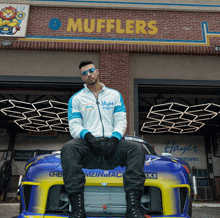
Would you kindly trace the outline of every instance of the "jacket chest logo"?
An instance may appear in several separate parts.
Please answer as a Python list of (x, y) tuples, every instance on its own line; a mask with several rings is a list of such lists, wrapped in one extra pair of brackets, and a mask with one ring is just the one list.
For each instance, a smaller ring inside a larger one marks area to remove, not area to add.
[(89, 103), (85, 105), (84, 108), (85, 111), (93, 110), (94, 109), (94, 105), (90, 103)]
[(114, 103), (113, 102), (109, 102), (103, 101), (102, 100), (101, 105), (103, 108), (103, 109), (108, 110), (112, 110), (113, 108)]

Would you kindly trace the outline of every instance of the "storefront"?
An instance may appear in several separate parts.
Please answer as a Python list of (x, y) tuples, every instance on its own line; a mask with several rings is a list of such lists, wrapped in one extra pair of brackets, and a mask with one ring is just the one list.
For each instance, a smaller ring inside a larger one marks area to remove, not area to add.
[[(169, 152), (176, 156), (188, 161), (198, 178), (199, 186), (205, 190), (200, 191), (204, 199), (217, 199), (220, 194), (220, 160), (218, 139), (220, 111), (220, 78), (219, 71), (220, 67), (219, 56), (220, 34), (219, 17), (220, 5), (214, 1), (198, 4), (194, 1), (172, 1), (166, 4), (161, 1), (154, 3), (146, 0), (138, 2), (134, 1), (119, 2), (109, 1), (76, 2), (66, 1), (25, 1), (25, 5), (22, 0), (9, 4), (0, 3), (0, 54), (1, 60), (0, 77), (1, 137), (0, 154), (5, 155), (10, 159), (10, 154), (16, 151), (12, 164), (12, 171), (14, 176), (23, 174), (25, 162), (23, 156), (29, 157), (35, 152), (59, 150), (65, 142), (69, 140), (68, 123), (66, 114), (68, 99), (83, 87), (78, 70), (78, 65), (81, 60), (92, 60), (100, 71), (100, 80), (107, 86), (121, 92), (127, 109), (128, 127), (126, 134), (138, 135), (149, 141), (159, 155), (164, 152)], [(212, 187), (210, 195), (209, 187)]]

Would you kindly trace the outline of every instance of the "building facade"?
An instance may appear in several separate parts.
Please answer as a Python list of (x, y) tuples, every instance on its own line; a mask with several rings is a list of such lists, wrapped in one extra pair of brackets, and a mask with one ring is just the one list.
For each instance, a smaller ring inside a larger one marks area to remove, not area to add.
[(127, 109), (128, 127), (126, 134), (140, 136), (149, 141), (159, 155), (164, 152), (169, 152), (176, 156), (188, 161), (198, 179), (198, 185), (200, 189), (200, 198), (207, 200), (217, 200), (220, 196), (220, 149), (219, 140), (220, 84), (219, 63), (220, 27), (220, 4), (214, 0), (201, 3), (197, 1), (177, 0), (151, 2), (146, 0), (138, 1), (61, 1), (6, 1), (2, 0), (0, 4), (0, 48), (1, 66), (0, 70), (1, 86), (0, 94), (1, 120), (1, 144), (2, 158), (9, 158), (13, 154), (12, 162), (13, 176), (23, 174), (26, 159), (35, 152), (60, 149), (65, 142), (70, 139), (66, 114), (68, 98), (83, 87), (78, 70), (78, 65), (81, 60), (92, 60), (100, 71), (100, 80), (107, 86), (121, 92)]

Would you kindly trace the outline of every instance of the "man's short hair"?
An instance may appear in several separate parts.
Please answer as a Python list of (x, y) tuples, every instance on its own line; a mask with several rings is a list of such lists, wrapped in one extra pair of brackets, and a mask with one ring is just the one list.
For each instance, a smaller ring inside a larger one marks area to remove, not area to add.
[(93, 64), (94, 65), (92, 61), (84, 60), (86, 61), (82, 61), (79, 65), (79, 69), (80, 69), (85, 66), (91, 64)]

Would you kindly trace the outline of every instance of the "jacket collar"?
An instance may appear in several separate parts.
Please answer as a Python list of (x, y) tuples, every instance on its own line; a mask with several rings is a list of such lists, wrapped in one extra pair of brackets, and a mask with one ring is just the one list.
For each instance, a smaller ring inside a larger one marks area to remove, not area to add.
[[(102, 85), (102, 90), (100, 91), (104, 91), (106, 87), (103, 83), (100, 83), (101, 87)], [(87, 84), (84, 84), (84, 86), (86, 90), (86, 91), (90, 91), (91, 92), (90, 90), (87, 86)]]

